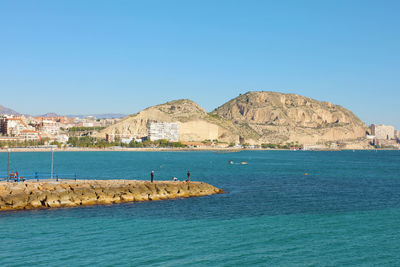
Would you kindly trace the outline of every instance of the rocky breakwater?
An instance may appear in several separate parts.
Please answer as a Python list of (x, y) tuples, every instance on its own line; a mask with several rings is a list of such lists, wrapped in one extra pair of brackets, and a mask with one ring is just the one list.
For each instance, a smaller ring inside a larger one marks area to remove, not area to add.
[(222, 190), (203, 182), (189, 182), (158, 181), (153, 183), (144, 181), (122, 180), (81, 180), (75, 181), (66, 180), (62, 181), (44, 181), (36, 182), (32, 181), (15, 183), (16, 182), (0, 182), (0, 211), (9, 210), (52, 208), (110, 204), (126, 202), (159, 200), (203, 196), (224, 193)]

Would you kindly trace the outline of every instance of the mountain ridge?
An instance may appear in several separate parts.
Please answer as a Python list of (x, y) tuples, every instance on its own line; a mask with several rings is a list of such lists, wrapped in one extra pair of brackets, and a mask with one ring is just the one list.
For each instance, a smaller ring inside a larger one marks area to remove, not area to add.
[(196, 103), (188, 99), (175, 100), (149, 107), (137, 113), (127, 116), (117, 123), (103, 130), (98, 136), (103, 137), (107, 134), (147, 136), (147, 123), (153, 121), (176, 122), (180, 123), (180, 141), (192, 141), (217, 140), (227, 142), (258, 144), (265, 143), (290, 143), (313, 144), (332, 142), (339, 142), (358, 141), (365, 137), (367, 126), (349, 110), (329, 102), (318, 101), (311, 98), (295, 94), (289, 94), (267, 91), (251, 91), (232, 99), (208, 113)]
[(124, 118), (117, 123), (108, 127), (99, 133), (98, 137), (103, 138), (107, 135), (126, 135), (139, 137), (144, 137), (148, 135), (148, 131), (147, 126), (149, 122), (175, 122), (179, 123), (180, 141), (187, 141), (212, 140), (216, 139), (227, 142), (233, 142), (239, 137), (235, 132), (234, 125), (222, 118), (218, 118), (209, 114), (196, 103), (188, 99), (179, 99), (146, 108), (139, 112), (128, 116)]
[(22, 114), (10, 108), (8, 108), (4, 106), (0, 105), (0, 114), (7, 115), (11, 115), (18, 116), (22, 115)]
[(259, 141), (269, 143), (282, 143), (287, 142), (310, 143), (317, 143), (335, 141), (343, 141), (359, 139), (364, 137), (367, 127), (364, 123), (349, 110), (339, 105), (335, 105), (329, 102), (320, 101), (307, 97), (296, 94), (290, 94), (267, 91), (257, 91), (253, 92), (248, 92), (228, 101), (224, 104), (212, 111), (212, 113), (230, 120), (234, 121), (235, 124), (246, 123), (262, 137)]

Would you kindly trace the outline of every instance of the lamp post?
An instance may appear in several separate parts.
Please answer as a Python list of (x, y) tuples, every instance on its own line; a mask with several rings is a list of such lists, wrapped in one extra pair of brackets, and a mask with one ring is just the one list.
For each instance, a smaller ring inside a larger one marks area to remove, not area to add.
[(51, 149), (52, 154), (50, 155), (52, 155), (51, 158), (51, 179), (53, 179), (53, 164), (54, 152), (54, 148)]
[(7, 181), (10, 175), (10, 153), (11, 149), (9, 148), (7, 149), (8, 153), (8, 166), (7, 171), (8, 169), (7, 174)]

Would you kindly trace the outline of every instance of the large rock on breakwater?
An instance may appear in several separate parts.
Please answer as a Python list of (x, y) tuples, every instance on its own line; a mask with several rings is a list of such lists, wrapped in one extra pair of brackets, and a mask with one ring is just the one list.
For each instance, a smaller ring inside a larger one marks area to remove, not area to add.
[(0, 182), (0, 210), (36, 209), (45, 208), (73, 207), (80, 206), (110, 204), (126, 202), (159, 200), (200, 196), (224, 193), (222, 190), (203, 182), (192, 182), (158, 181), (153, 183), (144, 181), (122, 180), (79, 180), (77, 181), (67, 180), (61, 181), (44, 181), (36, 182), (32, 181), (24, 182)]

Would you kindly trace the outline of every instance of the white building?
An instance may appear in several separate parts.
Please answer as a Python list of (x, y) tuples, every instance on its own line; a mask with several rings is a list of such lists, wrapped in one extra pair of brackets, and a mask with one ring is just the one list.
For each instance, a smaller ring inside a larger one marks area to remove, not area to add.
[(22, 130), (21, 135), (19, 135), (25, 139), (23, 140), (35, 140), (33, 141), (41, 140), (41, 137), (39, 132), (31, 130)]
[(22, 131), (27, 129), (28, 127), (26, 123), (20, 118), (16, 117), (8, 117), (10, 118), (6, 118), (4, 126), (5, 134), (9, 136), (20, 136), (22, 133)]
[(55, 140), (60, 143), (66, 144), (69, 138), (67, 135), (63, 134), (55, 136)]
[(179, 127), (178, 123), (157, 122), (150, 122), (148, 126), (149, 137), (150, 141), (154, 141), (164, 139), (168, 141), (178, 142), (179, 138)]
[(121, 138), (121, 143), (128, 144), (134, 139), (132, 138)]
[(84, 127), (94, 127), (94, 123), (92, 122), (83, 122), (82, 125)]
[(41, 127), (41, 131), (45, 133), (51, 134), (53, 135), (57, 135), (58, 133), (60, 128), (57, 122), (49, 120), (44, 120), (42, 123)]
[(371, 127), (371, 135), (375, 136), (376, 139), (383, 140), (383, 139), (387, 140), (391, 140), (395, 139), (395, 131), (393, 126), (383, 125), (378, 125), (372, 124)]
[(395, 131), (395, 138), (399, 140), (400, 140), (400, 131), (396, 130)]

